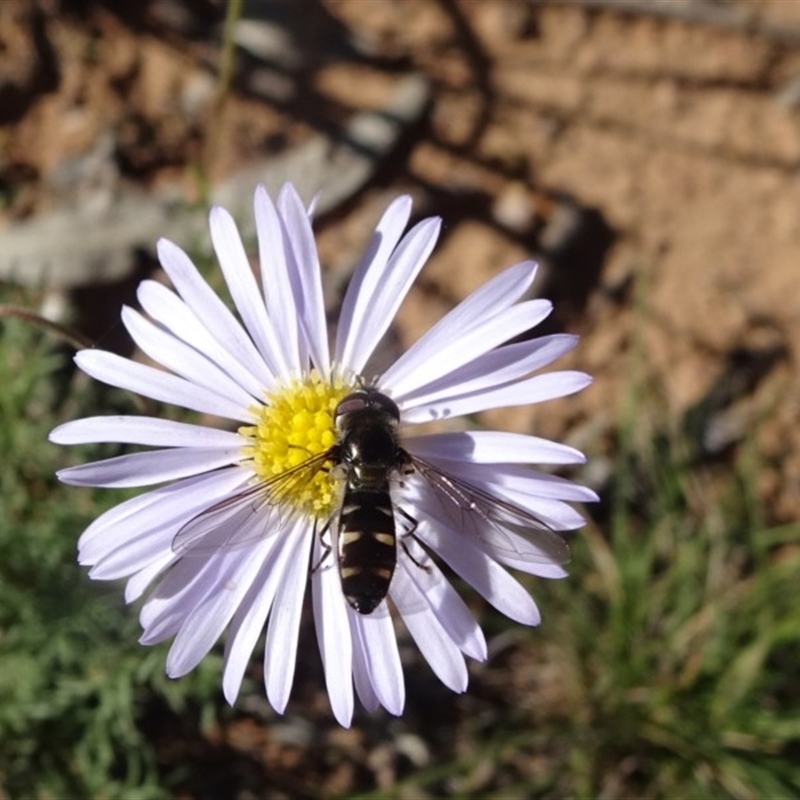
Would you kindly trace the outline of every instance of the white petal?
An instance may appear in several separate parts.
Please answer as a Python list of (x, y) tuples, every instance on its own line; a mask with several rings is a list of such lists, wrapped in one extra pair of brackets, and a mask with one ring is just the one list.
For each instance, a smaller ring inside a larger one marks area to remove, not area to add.
[(133, 537), (169, 521), (177, 530), (198, 513), (236, 491), (252, 477), (252, 471), (246, 468), (235, 467), (185, 479), (136, 496), (106, 511), (85, 530), (79, 541), (79, 564), (93, 564), (120, 541)]
[(150, 317), (178, 337), (204, 354), (223, 370), (245, 390), (254, 397), (263, 398), (264, 392), (272, 388), (274, 379), (267, 385), (260, 382), (254, 373), (238, 360), (236, 354), (226, 350), (188, 306), (172, 291), (165, 286), (153, 280), (144, 280), (137, 289), (137, 297), (142, 307)]
[(360, 361), (362, 366), (369, 354), (364, 358), (359, 350), (363, 347), (375, 348), (377, 340), (365, 345), (362, 338), (365, 317), (369, 314), (370, 300), (379, 287), (388, 261), (408, 222), (412, 206), (411, 198), (405, 195), (395, 199), (385, 211), (372, 236), (363, 256), (348, 285), (339, 316), (334, 361), (359, 372), (361, 367), (353, 366)]
[[(380, 702), (373, 688), (365, 656), (360, 639), (354, 632), (351, 624), (351, 640), (353, 644), (353, 681), (358, 697), (365, 709), (369, 712), (373, 712), (379, 708)], [(348, 607), (348, 621), (350, 611)]]
[[(567, 480), (544, 475), (528, 468), (517, 465), (495, 465), (492, 471), (481, 465), (465, 463), (458, 464), (451, 462), (446, 471), (455, 477), (463, 480), (482, 491), (527, 511), (542, 521), (552, 530), (574, 530), (586, 523), (580, 514), (561, 500), (566, 499), (575, 501), (594, 502), (599, 498), (592, 490)], [(453, 512), (453, 522), (457, 523), (464, 512), (456, 504), (448, 503), (444, 507)], [(427, 493), (427, 487), (422, 486), (420, 490)]]
[(349, 727), (352, 720), (354, 702), (353, 693), (353, 648), (349, 623), (338, 570), (331, 562), (330, 553), (325, 559), (319, 536), (315, 537), (312, 563), (321, 565), (312, 573), (312, 593), (315, 624), (318, 644), (324, 668), (326, 684), (334, 716), (342, 727)]
[(157, 560), (153, 562), (130, 577), (126, 585), (125, 592), (125, 602), (129, 604), (138, 600), (153, 580), (171, 565), (178, 558), (176, 554), (171, 552), (163, 555)]
[[(513, 337), (528, 331), (550, 313), (552, 306), (548, 301), (532, 300), (517, 304), (479, 321), (473, 320), (468, 327), (442, 329), (419, 348), (413, 370), (399, 386), (386, 376), (381, 381), (382, 385), (390, 387), (394, 398), (402, 408), (415, 406), (414, 396), (430, 383), (440, 384), (446, 376), (456, 371), (456, 381), (464, 380), (460, 368)], [(425, 334), (407, 353), (412, 352), (429, 334)]]
[(411, 453), (427, 460), (441, 460), (492, 464), (501, 463), (581, 464), (586, 462), (585, 456), (576, 449), (560, 443), (528, 435), (493, 431), (469, 431), (404, 437), (403, 446)]
[(109, 442), (167, 447), (186, 447), (223, 448), (242, 447), (245, 443), (241, 436), (237, 433), (159, 418), (139, 416), (107, 416), (85, 418), (65, 423), (55, 428), (49, 435), (49, 441), (63, 445)]
[(223, 689), (225, 697), (229, 704), (233, 705), (238, 695), (242, 680), (257, 641), (264, 631), (264, 626), (288, 560), (292, 553), (292, 548), (284, 546), (284, 542), (274, 537), (262, 543), (263, 551), (261, 557), (262, 563), (247, 595), (238, 608), (232, 620), (225, 648), (223, 680)]
[(369, 293), (365, 292), (358, 300), (355, 311), (355, 325), (348, 335), (348, 352), (341, 363), (357, 374), (361, 372), (367, 360), (390, 325), (400, 305), (430, 254), (438, 238), (441, 222), (440, 218), (431, 218), (418, 223), (402, 240), (383, 270), (372, 279)]
[(241, 447), (224, 449), (215, 448), (186, 447), (129, 454), (67, 468), (57, 472), (58, 479), (69, 485), (124, 488), (149, 485), (178, 479), (234, 465), (242, 458)]
[[(153, 644), (177, 633), (191, 613), (207, 598), (219, 592), (225, 592), (237, 584), (237, 574), (248, 564), (260, 565), (262, 560), (258, 553), (268, 553), (273, 546), (280, 543), (281, 539), (268, 539), (246, 548), (214, 553), (204, 558), (181, 557), (163, 577), (141, 610), (140, 619), (144, 632), (140, 640), (143, 644)], [(184, 650), (180, 645), (176, 653)]]
[(550, 580), (556, 580), (565, 578), (569, 576), (568, 571), (562, 566), (558, 564), (547, 564), (516, 558), (513, 554), (499, 553), (492, 553), (492, 557), (499, 563), (510, 568), (532, 575)]
[(488, 486), (496, 485), (505, 487), (510, 490), (542, 499), (563, 500), (573, 502), (597, 502), (599, 498), (596, 492), (590, 488), (576, 483), (567, 479), (519, 466), (502, 465), (492, 476)]
[(354, 643), (358, 643), (371, 685), (379, 702), (391, 713), (397, 716), (402, 715), (405, 699), (405, 687), (393, 624), (385, 602), (369, 615), (363, 615), (348, 607), (348, 611)]
[(502, 463), (490, 465), (479, 464), (466, 460), (449, 460), (436, 454), (431, 457), (431, 463), (450, 475), (463, 480), (491, 494), (497, 491), (508, 492), (534, 498), (562, 500), (577, 502), (596, 502), (599, 498), (593, 490), (570, 480), (536, 470), (525, 465)]
[(402, 407), (416, 406), (502, 386), (522, 379), (552, 362), (573, 348), (580, 339), (576, 336), (558, 334), (504, 346), (481, 355), (448, 374), (438, 378), (402, 397)]
[(118, 546), (99, 559), (88, 575), (94, 580), (112, 580), (127, 577), (168, 555), (174, 555), (171, 545), (176, 532), (170, 524), (148, 530), (135, 537), (120, 541)]
[[(384, 373), (381, 384), (391, 388), (395, 397), (400, 397), (442, 374), (441, 368), (428, 369), (428, 363), (432, 358), (448, 372), (479, 354), (470, 350), (468, 357), (453, 364), (439, 355), (445, 349), (455, 357), (463, 354), (458, 345), (463, 335), (482, 329), (488, 319), (494, 327), (499, 314), (509, 309), (521, 295), (529, 289), (535, 275), (536, 265), (532, 262), (524, 262), (504, 271), (475, 291), (446, 315), (425, 334)], [(540, 301), (530, 309), (533, 314), (519, 333), (534, 326), (536, 319), (549, 312), (550, 304), (545, 301)], [(513, 337), (513, 332), (499, 339), (496, 343), (504, 342)], [(494, 344), (479, 351), (486, 353)], [(480, 345), (479, 341), (472, 346)]]
[(217, 558), (201, 559), (180, 559), (163, 577), (141, 609), (140, 620), (143, 630), (139, 640), (141, 644), (150, 645), (160, 642), (176, 634), (190, 612), (215, 590), (224, 566), (230, 563), (230, 559), (242, 559), (245, 554), (238, 552), (231, 554), (220, 554)]
[(301, 359), (298, 338), (298, 316), (287, 266), (283, 230), (279, 217), (272, 200), (263, 186), (259, 185), (255, 193), (254, 206), (262, 284), (269, 316), (274, 322), (275, 330), (281, 338), (281, 350), (284, 356), (288, 373), (300, 374), (305, 365)]
[(265, 305), (234, 220), (226, 210), (220, 207), (214, 207), (210, 214), (210, 228), (213, 245), (231, 295), (249, 333), (267, 364), (273, 373), (285, 375), (288, 371), (287, 363), (283, 356), (281, 347), (271, 321), (267, 314)]
[[(449, 636), (465, 654), (479, 661), (485, 660), (487, 656), (486, 641), (480, 628), (472, 613), (432, 559), (428, 557), (413, 537), (407, 537), (399, 554), (398, 563), (404, 564), (409, 578), (417, 585), (420, 596), (424, 598)], [(407, 549), (416, 563), (403, 555)]]
[[(413, 502), (416, 508), (424, 510), (425, 518), (432, 526), (443, 527), (456, 533), (462, 541), (475, 547), (495, 560), (507, 559), (524, 564), (524, 571), (544, 577), (560, 578), (565, 576), (562, 564), (569, 560), (569, 552), (563, 535), (559, 533), (557, 513), (562, 509), (551, 509), (553, 502), (493, 489), (491, 493), (501, 501), (512, 504), (534, 518), (529, 521), (510, 515), (504, 516), (501, 508), (493, 520), (488, 520), (481, 513), (468, 511), (460, 504), (450, 501), (421, 481), (413, 489), (418, 493)], [(568, 506), (560, 504), (572, 515), (577, 514)], [(412, 489), (410, 480), (406, 485), (408, 490)], [(555, 522), (547, 513), (552, 512)]]
[(462, 536), (443, 524), (428, 525), (424, 520), (419, 523), (416, 534), (428, 545), (458, 574), (496, 608), (506, 616), (520, 623), (530, 625), (539, 625), (541, 618), (535, 603), (524, 587), (493, 560)]
[(254, 345), (233, 315), (202, 277), (186, 254), (173, 243), (165, 239), (160, 239), (157, 244), (157, 250), (160, 262), (175, 288), (187, 305), (204, 324), (213, 337), (242, 364), (246, 366), (264, 386), (271, 386), (274, 382), (274, 377)]
[(326, 377), (330, 371), (330, 356), (328, 348), (327, 325), (322, 291), (321, 274), (316, 245), (310, 223), (302, 202), (291, 184), (285, 184), (280, 193), (277, 205), (284, 225), (284, 239), (287, 243), (287, 258), (290, 270), (297, 276), (299, 292), (295, 292), (295, 302), (312, 363)]
[(98, 350), (83, 350), (76, 354), (75, 361), (82, 370), (101, 382), (137, 393), (152, 399), (220, 417), (252, 423), (253, 417), (246, 408), (216, 393), (178, 377), (146, 365), (135, 362), (112, 353)]
[(284, 546), (288, 548), (291, 542), (292, 553), (282, 580), (279, 584), (270, 615), (264, 657), (264, 680), (268, 699), (277, 712), (283, 713), (289, 698), (294, 678), (300, 621), (306, 584), (312, 535), (307, 521), (301, 520), (295, 530), (288, 534)]
[(401, 559), (392, 581), (391, 596), (409, 632), (415, 641), (423, 656), (439, 679), (452, 691), (460, 693), (466, 690), (468, 680), (466, 664), (460, 650), (454, 643), (428, 606), (415, 583), (410, 579), (406, 572), (405, 560)]
[[(219, 496), (220, 486), (207, 487), (208, 481), (203, 481), (202, 486), (213, 491), (198, 492), (198, 486), (183, 490), (180, 504), (175, 503), (163, 509), (164, 513), (160, 517), (153, 514), (153, 508), (148, 509), (151, 523), (146, 526), (137, 523), (143, 515), (125, 519), (107, 536), (95, 536), (86, 544), (82, 542), (80, 549), (80, 562), (94, 564), (89, 574), (92, 579), (108, 580), (126, 577), (147, 567), (148, 563), (163, 561), (166, 557), (178, 559), (173, 547), (174, 538), (183, 525), (195, 515), (210, 505)], [(186, 505), (190, 497), (193, 504)]]
[(194, 349), (160, 328), (129, 307), (122, 307), (122, 320), (131, 336), (140, 349), (153, 360), (197, 386), (201, 386), (244, 407), (253, 406), (255, 398), (243, 389), (224, 372), (204, 356)]
[(249, 553), (238, 553), (227, 559), (219, 558), (218, 572), (214, 589), (196, 606), (192, 608), (180, 629), (170, 649), (166, 664), (167, 674), (171, 677), (178, 677), (186, 674), (197, 666), (218, 640), (253, 583), (262, 559), (261, 549), (265, 546), (262, 541), (261, 546), (254, 546)]
[(520, 405), (527, 405), (566, 396), (580, 391), (592, 382), (592, 378), (584, 373), (571, 371), (562, 371), (537, 375), (521, 382), (499, 388), (476, 392), (458, 397), (452, 397), (416, 407), (403, 407), (403, 423), (420, 423), (440, 419), (447, 419), (480, 412), (489, 409)]

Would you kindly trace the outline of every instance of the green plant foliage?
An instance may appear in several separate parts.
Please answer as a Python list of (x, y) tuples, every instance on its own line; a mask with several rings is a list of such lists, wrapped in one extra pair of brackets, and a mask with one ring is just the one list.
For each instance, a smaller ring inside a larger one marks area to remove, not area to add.
[(560, 592), (560, 608), (569, 610), (568, 618), (555, 625), (563, 632), (550, 654), (567, 663), (575, 681), (568, 736), (572, 757), (570, 792), (583, 796), (708, 797), (794, 797), (800, 787), (800, 768), (793, 753), (800, 740), (796, 690), (790, 687), (791, 676), (800, 670), (800, 652), (796, 647), (800, 613), (792, 595), (800, 577), (800, 532), (795, 526), (772, 531), (764, 526), (754, 508), (743, 502), (755, 476), (732, 473), (720, 491), (710, 476), (686, 468), (672, 446), (655, 438), (647, 450), (633, 450), (623, 441), (607, 537), (589, 528), (578, 571), (590, 575), (583, 593)]
[[(544, 625), (515, 639), (510, 677), (503, 689), (504, 713), (485, 716), (490, 724), (474, 726), (469, 737), (483, 759), (453, 763), (449, 781), (441, 782), (441, 771), (432, 781), (440, 790), (461, 795), (506, 797), (791, 798), (800, 795), (800, 707), (796, 676), (800, 673), (800, 608), (796, 600), (800, 576), (800, 526), (767, 527), (753, 495), (756, 464), (745, 452), (733, 469), (688, 467), (680, 445), (648, 427), (646, 407), (636, 407), (628, 429), (623, 425), (617, 446), (615, 478), (606, 498), (609, 517), (597, 528), (589, 527), (575, 537), (571, 579), (554, 584), (543, 600)], [(493, 765), (485, 784), (486, 758)], [(542, 584), (530, 586), (542, 598)]]
[[(91, 449), (69, 452), (48, 444), (47, 433), (59, 421), (53, 410), (60, 392), (57, 378), (70, 356), (54, 353), (52, 340), (44, 341), (28, 322), (0, 320), (0, 555), (0, 795), (11, 797), (99, 797), (154, 798), (164, 795), (154, 749), (143, 732), (144, 717), (155, 709), (178, 710), (185, 707), (199, 688), (206, 699), (216, 696), (202, 681), (215, 670), (202, 669), (198, 676), (178, 685), (163, 677), (164, 649), (145, 649), (136, 644), (139, 633), (135, 610), (123, 607), (121, 587), (92, 583), (75, 561), (78, 534), (103, 510), (121, 499), (120, 493), (77, 491), (61, 486), (52, 474), (55, 467), (91, 456)], [(92, 401), (86, 390), (84, 400), (70, 400), (70, 405)]]
[(769, 527), (755, 497), (757, 458), (745, 447), (733, 465), (694, 466), (684, 458), (685, 443), (663, 432), (656, 391), (635, 400), (620, 427), (613, 451), (614, 478), (604, 496), (600, 522), (575, 534), (570, 579), (557, 582), (530, 581), (530, 589), (541, 602), (544, 623), (537, 629), (486, 625), (494, 654), (485, 668), (477, 670), (465, 705), (470, 709), (448, 733), (454, 743), (449, 754), (387, 791), (364, 794), (361, 798), (428, 796), (548, 798), (576, 797), (705, 798), (793, 798), (800, 795), (800, 692), (796, 686), (800, 668), (800, 604), (800, 525)]
[[(359, 712), (353, 734), (365, 737), (360, 762), (352, 753), (355, 787), (370, 789), (370, 746), (391, 748), (396, 735), (420, 739), (430, 750), (426, 765), (402, 770), (369, 796), (736, 798), (800, 796), (799, 632), (800, 527), (770, 527), (755, 495), (758, 457), (745, 446), (732, 463), (700, 467), (685, 458), (686, 443), (663, 428), (657, 393), (636, 390), (610, 450), (614, 471), (597, 524), (575, 535), (568, 581), (529, 581), (543, 611), (543, 626), (528, 630), (479, 611), (490, 641), (491, 659), (485, 667), (474, 666), (470, 692), (459, 698), (429, 684), (408, 650), (408, 710), (402, 721)], [(59, 421), (97, 413), (137, 413), (131, 397), (99, 387), (66, 369), (70, 356), (58, 354), (25, 321), (0, 321), (0, 792), (7, 797), (155, 797), (198, 791), (198, 759), (184, 759), (193, 742), (203, 748), (202, 720), (223, 730), (228, 724), (267, 730), (265, 719), (240, 710), (233, 718), (220, 709), (219, 656), (210, 655), (192, 675), (173, 683), (164, 676), (165, 648), (139, 647), (136, 609), (123, 606), (121, 586), (92, 582), (74, 560), (77, 536), (95, 517), (124, 497), (121, 493), (61, 487), (52, 474), (57, 467), (119, 453), (119, 448), (57, 448), (47, 443), (47, 432)], [(322, 732), (335, 726), (324, 713), (295, 698), (288, 714), (315, 719), (317, 737), (286, 771), (264, 771), (279, 786), (301, 787), (306, 796), (333, 796), (324, 783), (346, 756)], [(264, 688), (248, 678), (241, 705), (256, 709)], [(262, 763), (248, 762), (249, 788), (267, 793), (271, 785), (259, 785)], [(231, 798), (239, 793), (232, 750), (226, 752)]]

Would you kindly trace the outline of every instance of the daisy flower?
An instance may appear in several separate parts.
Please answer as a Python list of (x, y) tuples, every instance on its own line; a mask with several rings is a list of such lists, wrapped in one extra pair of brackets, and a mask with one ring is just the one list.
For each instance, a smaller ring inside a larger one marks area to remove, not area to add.
[(81, 487), (157, 487), (113, 507), (93, 522), (79, 539), (79, 560), (97, 580), (127, 579), (125, 601), (138, 600), (152, 584), (140, 616), (146, 646), (173, 638), (165, 666), (170, 677), (181, 677), (196, 667), (225, 632), (223, 691), (233, 705), (258, 638), (265, 634), (264, 679), (268, 702), (282, 714), (290, 696), (297, 656), (301, 613), (308, 582), (318, 643), (333, 714), (344, 727), (351, 723), (355, 695), (369, 711), (380, 706), (401, 715), (406, 694), (392, 615), (395, 611), (436, 675), (455, 692), (464, 692), (468, 678), (465, 658), (486, 659), (486, 642), (475, 618), (440, 568), (445, 564), (503, 614), (522, 624), (537, 625), (541, 618), (532, 597), (505, 567), (548, 578), (563, 578), (567, 551), (560, 532), (580, 527), (584, 520), (567, 502), (596, 500), (592, 490), (527, 466), (583, 463), (583, 455), (571, 447), (528, 435), (483, 431), (413, 435), (415, 424), (566, 396), (587, 386), (589, 377), (573, 370), (535, 374), (577, 344), (575, 336), (553, 335), (510, 343), (550, 314), (550, 302), (526, 298), (537, 266), (525, 261), (500, 273), (454, 308), (377, 378), (368, 362), (436, 242), (441, 220), (424, 219), (404, 234), (411, 212), (410, 197), (394, 200), (379, 222), (344, 297), (335, 341), (329, 346), (318, 258), (309, 213), (290, 184), (274, 202), (261, 186), (254, 197), (260, 272), (252, 270), (233, 218), (219, 206), (210, 211), (210, 237), (239, 318), (215, 294), (180, 247), (162, 238), (157, 256), (175, 291), (149, 279), (140, 284), (137, 297), (146, 316), (126, 306), (121, 318), (139, 349), (163, 369), (92, 348), (75, 355), (79, 369), (104, 383), (235, 423), (236, 431), (145, 416), (103, 416), (76, 420), (57, 427), (49, 438), (59, 444), (114, 442), (153, 448), (60, 470), (61, 481)]

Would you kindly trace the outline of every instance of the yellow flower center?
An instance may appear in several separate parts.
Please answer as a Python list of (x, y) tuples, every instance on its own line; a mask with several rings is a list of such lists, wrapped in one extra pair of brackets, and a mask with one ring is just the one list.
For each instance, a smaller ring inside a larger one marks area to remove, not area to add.
[(253, 409), (256, 425), (239, 427), (239, 434), (251, 441), (244, 449), (244, 456), (251, 461), (258, 480), (269, 481), (294, 470), (282, 480), (273, 481), (272, 498), (310, 516), (323, 518), (331, 514), (337, 501), (336, 482), (331, 472), (332, 462), (327, 462), (306, 471), (299, 466), (314, 456), (327, 452), (336, 444), (334, 413), (338, 403), (355, 388), (336, 377), (325, 381), (315, 370), (267, 395), (265, 404)]

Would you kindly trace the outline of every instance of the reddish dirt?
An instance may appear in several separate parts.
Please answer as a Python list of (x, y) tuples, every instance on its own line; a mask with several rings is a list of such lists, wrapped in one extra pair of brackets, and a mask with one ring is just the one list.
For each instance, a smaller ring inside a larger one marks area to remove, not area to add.
[[(444, 216), (444, 239), (398, 320), (402, 341), (410, 341), (445, 309), (502, 267), (546, 249), (540, 231), (564, 197), (601, 225), (567, 233), (559, 246), (587, 256), (583, 264), (555, 254), (540, 288), (556, 301), (558, 322), (585, 335), (570, 363), (596, 375), (594, 388), (575, 399), (490, 416), (490, 423), (572, 438), (591, 448), (618, 423), (634, 360), (657, 388), (666, 418), (677, 425), (723, 381), (745, 382), (709, 423), (723, 441), (734, 445), (754, 431), (765, 460), (764, 490), (778, 518), (798, 516), (800, 392), (791, 391), (800, 321), (800, 186), (795, 177), (800, 158), (797, 100), (800, 50), (767, 36), (665, 18), (518, 2), (331, 2), (316, 8), (318, 54), (302, 50), (303, 36), (286, 27), (301, 49), (280, 79), (296, 82), (289, 101), (269, 105), (234, 86), (222, 107), (214, 98), (220, 7), (155, 1), (135, 11), (113, 3), (56, 3), (0, 5), (0, 37), (5, 67), (0, 183), (7, 225), (74, 199), (75, 167), (107, 140), (111, 152), (77, 188), (85, 193), (111, 172), (148, 187), (178, 181), (188, 202), (199, 198), (198, 168), (212, 183), (267, 153), (276, 154), (336, 125), (357, 109), (385, 106), (399, 71), (420, 71), (432, 81), (433, 99), (428, 125), (412, 132), (405, 151), (388, 159), (366, 191), (322, 223), (322, 254), (335, 271), (348, 270), (386, 200), (399, 190), (412, 191), (422, 211)], [(759, 18), (792, 31), (800, 27), (797, 3), (762, 3)], [(372, 58), (338, 57), (334, 38), (346, 31)]]
[[(613, 434), (624, 414), (633, 376), (648, 383), (651, 407), (640, 424), (676, 431), (689, 427), (700, 452), (717, 458), (754, 439), (761, 468), (758, 490), (777, 521), (800, 516), (800, 394), (796, 381), (800, 317), (800, 3), (761, 2), (757, 14), (765, 32), (569, 5), (505, 2), (330, 0), (318, 7), (333, 31), (350, 32), (363, 57), (338, 58), (322, 38), (317, 59), (308, 55), (289, 79), (303, 82), (285, 102), (268, 105), (235, 84), (223, 107), (214, 100), (219, 3), (150, 2), (134, 12), (127, 4), (43, 0), (38, 4), (0, 3), (0, 46), (4, 68), (0, 90), (0, 222), (7, 225), (45, 212), (62, 201), (64, 167), (110, 136), (112, 156), (104, 166), (147, 188), (178, 180), (190, 202), (198, 197), (197, 165), (213, 183), (267, 153), (276, 154), (342, 122), (355, 110), (384, 106), (400, 72), (419, 71), (430, 79), (434, 97), (426, 123), (411, 132), (402, 149), (385, 160), (366, 189), (320, 222), (320, 252), (334, 275), (351, 267), (386, 201), (401, 190), (413, 193), (423, 214), (438, 213), (446, 220), (442, 242), (398, 318), (398, 338), (409, 343), (446, 309), (503, 267), (542, 252), (548, 265), (539, 287), (556, 302), (555, 328), (580, 332), (584, 341), (563, 365), (590, 371), (596, 383), (580, 396), (542, 406), (487, 414), (487, 424), (567, 439), (594, 454), (613, 455)], [(346, 793), (357, 783), (364, 744), (359, 733), (334, 731), (328, 744), (344, 753), (330, 791)], [(264, 730), (239, 727), (225, 745), (290, 771), (291, 749), (262, 741)], [(565, 205), (577, 210), (580, 225), (559, 236), (553, 219)], [(165, 24), (172, 12), (189, 15), (192, 35)], [(364, 762), (387, 783), (379, 752)]]

